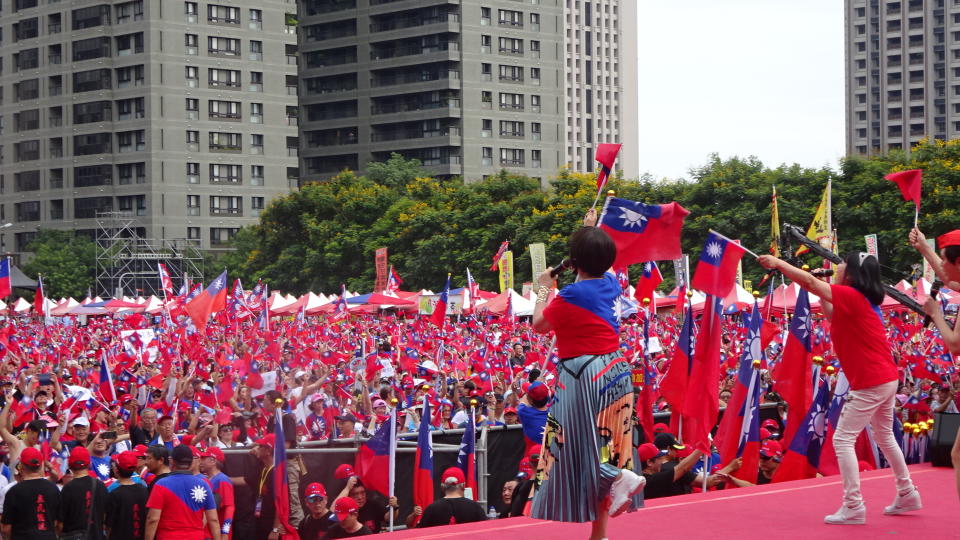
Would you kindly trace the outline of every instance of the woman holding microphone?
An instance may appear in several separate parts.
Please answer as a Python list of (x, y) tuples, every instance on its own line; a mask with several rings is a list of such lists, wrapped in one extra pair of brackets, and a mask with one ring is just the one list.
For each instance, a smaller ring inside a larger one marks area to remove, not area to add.
[(884, 509), (885, 514), (892, 515), (920, 509), (922, 505), (919, 494), (912, 482), (901, 449), (897, 444), (892, 431), (895, 395), (899, 378), (898, 367), (894, 361), (879, 308), (884, 296), (877, 258), (862, 252), (854, 252), (845, 256), (835, 270), (835, 285), (831, 285), (806, 272), (770, 255), (759, 256), (758, 261), (764, 268), (777, 270), (809, 292), (818, 296), (825, 315), (830, 319), (833, 346), (850, 387), (833, 439), (844, 488), (843, 504), (837, 512), (823, 518), (826, 524), (865, 524), (866, 508), (861, 493), (857, 458), (854, 449), (855, 440), (868, 423), (872, 426), (874, 439), (894, 471), (897, 493), (894, 503)]
[(592, 208), (584, 218), (582, 227), (570, 237), (568, 263), (577, 275), (576, 282), (565, 286), (548, 305), (549, 292), (556, 286), (551, 267), (537, 277), (539, 287), (533, 317), (534, 330), (541, 333), (555, 331), (557, 352), (560, 358), (555, 398), (548, 412), (531, 513), (532, 518), (570, 522), (592, 522), (591, 540), (606, 538), (607, 519), (630, 509), (632, 496), (641, 491), (646, 480), (632, 471), (632, 420), (633, 394), (630, 365), (620, 352), (618, 320), (615, 313), (615, 302), (622, 292), (619, 283), (609, 270), (616, 257), (616, 245), (605, 232), (596, 227), (597, 213)]

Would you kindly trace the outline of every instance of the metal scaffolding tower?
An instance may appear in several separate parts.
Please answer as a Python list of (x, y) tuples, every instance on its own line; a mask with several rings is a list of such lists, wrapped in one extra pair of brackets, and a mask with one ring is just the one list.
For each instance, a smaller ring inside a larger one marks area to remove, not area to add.
[(162, 299), (163, 291), (158, 272), (158, 263), (164, 263), (175, 283), (187, 279), (194, 281), (202, 280), (203, 258), (196, 242), (185, 239), (158, 240), (141, 238), (135, 227), (136, 220), (131, 212), (101, 212), (97, 214), (96, 255), (96, 295), (103, 297), (142, 296), (147, 297), (153, 294)]

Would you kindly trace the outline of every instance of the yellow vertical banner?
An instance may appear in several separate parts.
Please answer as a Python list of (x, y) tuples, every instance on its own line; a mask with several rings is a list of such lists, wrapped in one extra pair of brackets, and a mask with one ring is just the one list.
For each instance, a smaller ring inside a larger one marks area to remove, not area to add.
[(543, 272), (546, 270), (545, 244), (541, 243), (535, 243), (529, 245), (532, 269), (532, 276), (534, 281)]
[(512, 251), (507, 250), (503, 255), (498, 262), (499, 272), (499, 281), (501, 293), (513, 288), (514, 283), (513, 260)]

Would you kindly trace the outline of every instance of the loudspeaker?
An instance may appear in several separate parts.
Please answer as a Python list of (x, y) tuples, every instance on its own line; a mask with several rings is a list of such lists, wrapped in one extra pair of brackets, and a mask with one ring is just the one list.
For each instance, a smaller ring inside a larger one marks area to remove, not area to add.
[(932, 464), (936, 466), (952, 467), (950, 454), (957, 435), (958, 430), (960, 430), (960, 414), (952, 413), (934, 413), (934, 428), (931, 434), (929, 444), (929, 452)]

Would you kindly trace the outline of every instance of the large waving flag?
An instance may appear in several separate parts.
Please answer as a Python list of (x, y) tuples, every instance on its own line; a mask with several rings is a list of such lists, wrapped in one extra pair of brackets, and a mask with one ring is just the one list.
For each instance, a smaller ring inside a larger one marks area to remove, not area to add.
[(448, 274), (445, 286), (439, 297), (439, 298), (430, 317), (430, 322), (441, 328), (443, 328), (446, 318), (446, 314), (450, 285), (450, 274)]
[(476, 440), (475, 433), (475, 421), (473, 408), (471, 408), (469, 419), (466, 423), (457, 459), (456, 466), (462, 470), (466, 479), (466, 488), (472, 489), (473, 499), (477, 500), (479, 496), (477, 485), (475, 444)]
[(714, 440), (721, 456), (721, 463), (728, 463), (738, 457), (742, 457), (743, 463), (734, 476), (750, 482), (754, 482), (758, 471), (760, 442), (759, 437), (759, 399), (763, 388), (760, 379), (760, 370), (754, 367), (755, 362), (762, 362), (763, 354), (760, 336), (762, 317), (756, 301), (753, 311), (747, 324), (748, 332), (732, 394)]
[(774, 475), (772, 482), (778, 482), (815, 477), (818, 469), (822, 450), (826, 435), (826, 417), (830, 400), (829, 380), (824, 378), (821, 383), (816, 397), (803, 417), (803, 420), (792, 439), (784, 439), (784, 441), (790, 441), (782, 461)]
[[(828, 180), (819, 205), (808, 229), (807, 234), (808, 238), (819, 243), (823, 246), (827, 239), (832, 239), (832, 206), (831, 202), (832, 180)], [(810, 251), (805, 245), (801, 245), (794, 254), (799, 255)], [(829, 242), (825, 247), (830, 248)]]
[(598, 193), (605, 186), (613, 169), (616, 158), (623, 145), (614, 143), (599, 143), (595, 152), (595, 160), (602, 165), (597, 177), (597, 187)]
[(283, 410), (278, 405), (275, 411), (274, 430), (275, 439), (274, 450), (274, 486), (276, 515), (281, 524), (284, 531), (280, 536), (281, 540), (299, 540), (299, 535), (296, 528), (290, 522), (290, 494), (287, 471), (287, 460), (282, 418)]
[(720, 378), (721, 346), (721, 337), (722, 331), (720, 317), (722, 311), (721, 298), (707, 295), (700, 330), (696, 342), (693, 366), (683, 408), (683, 439), (685, 444), (692, 444), (695, 449), (699, 449), (708, 454), (711, 452), (710, 433), (716, 423), (719, 410), (718, 385)]
[(211, 314), (218, 312), (224, 309), (226, 305), (227, 285), (227, 272), (225, 269), (206, 289), (185, 305), (184, 310), (189, 314), (198, 330), (202, 333), (205, 328)]
[(385, 421), (377, 430), (373, 437), (363, 443), (357, 454), (355, 462), (355, 469), (364, 485), (384, 495), (390, 494), (391, 462), (391, 446), (396, 437), (396, 422)]
[(158, 263), (158, 272), (165, 301), (169, 298), (173, 297), (173, 283), (169, 273), (164, 263)]
[(466, 270), (467, 285), (463, 290), (462, 312), (466, 314), (471, 314), (479, 297), (479, 287), (473, 278), (470, 270), (468, 267)]
[(776, 366), (771, 374), (774, 381), (774, 387), (788, 404), (788, 414), (782, 440), (788, 443), (796, 432), (811, 402), (813, 386), (811, 377), (812, 357), (812, 337), (811, 316), (808, 291), (801, 289), (798, 296), (793, 317), (790, 322), (787, 340), (780, 363)]
[(503, 241), (494, 255), (492, 259), (492, 264), (489, 270), (492, 271), (496, 271), (498, 268), (499, 262), (502, 257), (509, 247), (509, 241)]
[(0, 299), (5, 298), (12, 293), (11, 278), (11, 274), (10, 257), (4, 257), (0, 262)]
[[(679, 425), (679, 419), (682, 414), (694, 356), (693, 321), (692, 308), (688, 305), (684, 317), (679, 336), (675, 344), (669, 367), (660, 384), (660, 394), (670, 406), (671, 412), (671, 430), (674, 434), (678, 433), (675, 426)], [(684, 302), (683, 298), (678, 298), (678, 303)]]
[(746, 250), (737, 243), (711, 230), (707, 237), (691, 283), (692, 288), (702, 291), (706, 294), (724, 298), (734, 288), (739, 262)]
[(413, 502), (415, 506), (419, 506), (424, 509), (434, 501), (433, 472), (433, 457), (432, 434), (430, 427), (430, 402), (429, 398), (424, 398), (424, 403), (418, 433), (413, 484)]
[(660, 260), (673, 260), (683, 257), (680, 239), (685, 217), (690, 213), (676, 202), (659, 205), (649, 205), (639, 202), (613, 197), (607, 197), (598, 224), (614, 241), (617, 248), (617, 256), (613, 264), (613, 268), (624, 268), (635, 263)]
[(654, 292), (659, 285), (663, 282), (663, 277), (656, 262), (648, 262), (644, 264), (642, 274), (638, 281), (635, 289), (634, 298), (641, 302), (646, 298), (653, 302), (654, 298)]
[(37, 286), (34, 302), (34, 306), (35, 314), (39, 317), (44, 317), (46, 313), (45, 314), (45, 309), (44, 294), (43, 287), (42, 276), (38, 274), (38, 288)]

